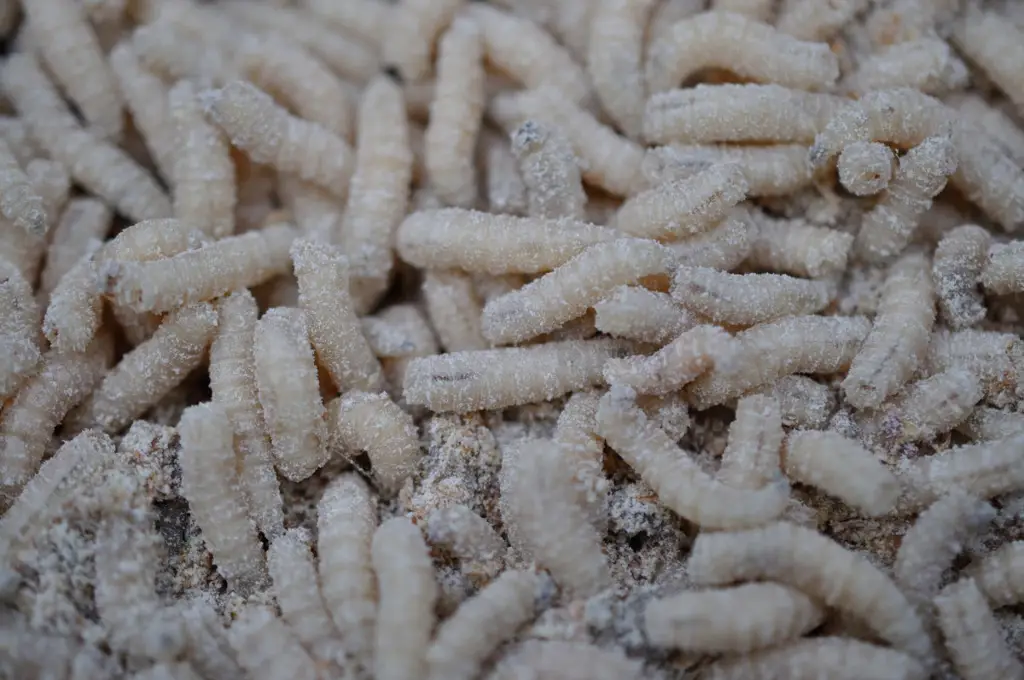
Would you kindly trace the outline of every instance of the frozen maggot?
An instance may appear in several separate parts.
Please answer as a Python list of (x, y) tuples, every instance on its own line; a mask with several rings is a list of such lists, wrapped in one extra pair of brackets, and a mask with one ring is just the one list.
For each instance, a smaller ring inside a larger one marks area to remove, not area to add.
[(1024, 353), (1015, 297), (1024, 287), (1019, 227), (1024, 221), (1018, 9), (1011, 3), (824, 0), (508, 0), (302, 0), (298, 2), (42, 0), (0, 1), (0, 81), (7, 106), (0, 118), (0, 540), (1, 673), (28, 678), (471, 680), (651, 678), (699, 669), (711, 679), (871, 675), (918, 680), (947, 665), (968, 680), (1019, 678), (1021, 645), (1001, 607), (1024, 599), (1024, 562), (1011, 519), (1022, 488)]

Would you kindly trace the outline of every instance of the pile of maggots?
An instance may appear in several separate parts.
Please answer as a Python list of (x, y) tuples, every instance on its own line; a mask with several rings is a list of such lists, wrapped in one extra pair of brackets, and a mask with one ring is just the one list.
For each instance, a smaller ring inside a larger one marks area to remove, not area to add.
[(1024, 620), (1011, 606), (1024, 600), (1024, 240), (1013, 240), (1024, 218), (1024, 10), (1009, 0), (634, 0), (277, 0), (0, 0), (0, 27), (9, 48), (0, 61), (0, 596), (0, 678), (501, 680), (712, 679), (1024, 680)]

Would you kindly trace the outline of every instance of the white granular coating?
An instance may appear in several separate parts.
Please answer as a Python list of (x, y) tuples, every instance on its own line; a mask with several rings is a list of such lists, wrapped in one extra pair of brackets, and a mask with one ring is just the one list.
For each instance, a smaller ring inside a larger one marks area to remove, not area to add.
[(946, 587), (934, 601), (938, 611), (938, 620), (948, 645), (952, 662), (965, 680), (995, 680), (999, 678), (1010, 680), (1024, 679), (1024, 667), (1005, 645), (999, 623), (974, 580), (969, 578)]
[(762, 84), (726, 85), (699, 85), (692, 88), (671, 90), (653, 95), (648, 101), (644, 118), (644, 135), (648, 142), (697, 144), (719, 142), (802, 143), (811, 142), (843, 105), (843, 100), (833, 95), (807, 92), (771, 84)]
[(248, 517), (245, 501), (235, 470), (231, 425), (223, 409), (215, 404), (192, 406), (183, 414), (180, 428), (182, 440), (182, 492), (193, 508), (220, 573), (237, 588), (251, 591), (262, 586), (266, 578), (265, 559), (258, 541), (254, 525)]
[(272, 0), (0, 0), (0, 80), (6, 105), (0, 124), (0, 676), (13, 678), (181, 680), (803, 680), (1022, 680), (1024, 597), (1024, 364), (1020, 296), (1024, 288), (1024, 128), (1021, 124), (1024, 10), (1009, 0)]
[(708, 652), (747, 652), (776, 646), (797, 638), (816, 627), (824, 618), (824, 611), (816, 602), (798, 590), (774, 583), (753, 583), (730, 588), (689, 591), (651, 602), (645, 611), (645, 626), (648, 635), (656, 646)]
[(826, 89), (838, 78), (838, 61), (825, 44), (799, 41), (764, 23), (730, 12), (706, 12), (675, 24), (669, 33), (650, 45), (646, 68), (648, 87), (652, 93), (664, 91), (673, 87), (701, 68), (718, 67), (729, 70), (746, 79), (805, 89)]
[[(921, 620), (909, 601), (888, 576), (862, 557), (843, 548), (812, 530), (785, 523), (776, 523), (741, 533), (702, 534), (697, 540), (690, 559), (688, 572), (693, 581), (701, 585), (718, 585), (747, 580), (772, 580), (793, 586), (830, 606), (840, 608), (857, 616), (878, 635), (926, 663), (932, 662), (932, 644)], [(818, 558), (807, 560), (809, 554), (815, 554)]]
[(327, 433), (316, 365), (309, 338), (308, 321), (302, 309), (275, 307), (265, 313), (257, 323), (254, 334), (254, 357), (256, 382), (275, 461), (280, 472), (287, 478), (297, 481), (307, 478), (328, 461), (329, 455), (326, 445)]

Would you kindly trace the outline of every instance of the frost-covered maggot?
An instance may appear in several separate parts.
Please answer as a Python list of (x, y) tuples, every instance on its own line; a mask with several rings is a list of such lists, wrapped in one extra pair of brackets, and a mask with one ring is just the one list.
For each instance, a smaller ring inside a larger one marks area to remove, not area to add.
[(487, 680), (518, 680), (522, 678), (542, 678), (555, 677), (576, 680), (638, 680), (642, 672), (642, 664), (638, 661), (630, 659), (618, 649), (606, 649), (582, 642), (568, 642), (557, 640), (542, 640), (533, 639), (525, 642), (503, 657), (492, 672), (487, 676)]
[(990, 504), (962, 491), (955, 490), (948, 495), (942, 497), (919, 514), (904, 536), (896, 555), (893, 571), (894, 578), (903, 591), (921, 607), (930, 608), (931, 601), (939, 591), (943, 575), (971, 538), (981, 532), (996, 516), (996, 511)]
[(978, 286), (986, 261), (991, 241), (990, 233), (980, 226), (968, 224), (954, 228), (940, 240), (934, 254), (932, 274), (935, 283), (940, 316), (950, 328), (957, 329), (973, 326), (984, 318), (987, 310)]
[(542, 578), (533, 572), (511, 570), (505, 572), (473, 597), (462, 604), (450, 618), (443, 622), (427, 652), (427, 660), (430, 680), (471, 680), (478, 676), (484, 662), (502, 644), (512, 637), (518, 629), (535, 616), (535, 593)]
[(1002, 439), (983, 443), (953, 447), (942, 452), (908, 461), (901, 466), (899, 472), (907, 492), (902, 504), (910, 511), (930, 504), (943, 495), (958, 489), (983, 499), (987, 499), (1024, 488), (1024, 433), (1016, 432)]
[(120, 262), (142, 262), (169, 258), (189, 250), (195, 249), (207, 244), (209, 240), (199, 226), (171, 218), (139, 221), (121, 230), (114, 238), (104, 242), (98, 255), (99, 259)]
[(527, 120), (536, 120), (559, 128), (564, 131), (571, 144), (585, 182), (616, 196), (629, 196), (647, 187), (641, 169), (644, 153), (642, 145), (620, 135), (612, 128), (604, 124), (589, 111), (570, 100), (565, 92), (549, 86), (538, 89), (500, 94), (492, 98), (488, 107), (488, 115), (510, 133)]
[(352, 390), (328, 404), (327, 415), (330, 448), (339, 450), (345, 455), (353, 456), (365, 451), (370, 459), (371, 469), (384, 494), (393, 495), (400, 490), (406, 479), (414, 473), (421, 456), (417, 429), (411, 416), (394, 403), (386, 393), (371, 393)]
[(857, 100), (848, 103), (833, 115), (823, 130), (818, 133), (810, 150), (810, 161), (817, 166), (823, 165), (829, 160), (840, 153), (848, 145), (858, 141), (871, 142), (882, 142), (905, 148), (914, 146), (940, 130), (950, 119), (950, 110), (939, 100), (911, 88), (896, 88), (871, 92)]
[(19, 389), (0, 415), (0, 467), (4, 471), (0, 485), (20, 487), (27, 482), (36, 471), (43, 459), (53, 433), (69, 411), (88, 396), (101, 381), (113, 358), (113, 340), (108, 334), (100, 333), (83, 352), (60, 352), (51, 350), (43, 357), (41, 367)]
[(103, 299), (101, 293), (100, 273), (93, 253), (87, 252), (79, 260), (61, 279), (52, 292), (43, 319), (42, 330), (50, 344), (58, 350), (82, 351), (91, 341), (102, 322)]
[(1024, 240), (1017, 240), (1007, 243), (994, 244), (988, 249), (987, 258), (981, 273), (981, 284), (987, 291), (997, 294), (1005, 294), (1016, 293), (1024, 291)]
[(406, 303), (388, 306), (375, 315), (361, 318), (363, 331), (373, 351), (380, 359), (387, 392), (403, 408), (407, 405), (402, 396), (402, 387), (409, 362), (415, 357), (423, 357), (438, 354), (439, 345), (426, 315), (418, 305)]
[(975, 64), (997, 85), (1016, 106), (1020, 112), (1024, 108), (1024, 78), (1021, 74), (1018, 66), (1024, 58), (1024, 34), (1015, 24), (996, 12), (980, 12), (976, 8), (966, 13), (954, 32), (954, 42), (966, 55)]
[(0, 136), (9, 147), (18, 162), (24, 168), (31, 160), (43, 158), (45, 154), (35, 141), (30, 136), (27, 123), (17, 116), (11, 115), (0, 116)]
[(241, 665), (253, 680), (272, 680), (276, 678), (292, 678), (296, 680), (315, 680), (318, 676), (316, 663), (289, 628), (273, 609), (265, 605), (250, 604), (243, 608), (227, 632), (228, 640)]
[(339, 247), (304, 237), (292, 243), (290, 252), (299, 289), (299, 304), (306, 314), (310, 339), (318, 357), (339, 390), (379, 388), (382, 382), (380, 366), (363, 334), (349, 291), (350, 265)]
[(436, 412), (449, 411), (463, 413), (548, 400), (569, 392), (603, 383), (602, 368), (607, 359), (631, 354), (637, 347), (628, 341), (597, 339), (593, 340), (572, 340), (539, 344), (528, 347), (470, 351), (416, 358), (411, 361), (405, 374), (404, 395), (407, 403), (426, 406)]
[(850, 234), (832, 228), (816, 226), (799, 219), (777, 219), (755, 212), (757, 231), (747, 263), (758, 269), (811, 278), (826, 278), (842, 273), (846, 268), (854, 237)]
[(25, 165), (25, 171), (36, 191), (43, 199), (47, 216), (52, 223), (56, 221), (69, 198), (71, 186), (71, 178), (68, 171), (60, 162), (41, 158), (34, 158)]
[(232, 23), (225, 15), (209, 7), (189, 2), (170, 2), (144, 8), (140, 12), (140, 21), (146, 24), (154, 24), (179, 30), (189, 37), (222, 50), (229, 55), (233, 52), (232, 39), (237, 36), (237, 25)]
[(288, 271), (291, 263), (289, 249), (298, 232), (288, 224), (276, 224), (264, 229), (226, 238), (167, 257), (145, 261), (119, 261), (108, 269), (106, 287), (111, 297), (119, 304), (140, 311), (166, 312), (187, 304), (213, 299), (234, 289), (256, 285)]
[(313, 14), (332, 24), (336, 24), (353, 34), (376, 50), (381, 48), (386, 38), (385, 34), (390, 25), (391, 8), (375, 0), (347, 0), (341, 3), (334, 0), (307, 0), (304, 4)]
[(231, 587), (245, 593), (253, 592), (265, 585), (267, 579), (266, 564), (254, 524), (248, 515), (248, 510), (238, 477), (231, 422), (223, 408), (216, 404), (208, 403), (187, 408), (182, 415), (178, 427), (181, 440), (182, 495), (188, 500), (190, 511), (203, 531), (204, 541), (212, 553), (218, 570), (228, 581)]
[(337, 195), (344, 195), (348, 189), (354, 166), (354, 156), (351, 148), (344, 139), (321, 125), (297, 118), (275, 103), (271, 96), (247, 81), (234, 80), (217, 89), (201, 91), (199, 97), (207, 116), (223, 129), (233, 145), (243, 150), (253, 161), (271, 165), (280, 172), (292, 173)]
[(993, 406), (1005, 408), (1016, 402), (1024, 392), (1024, 344), (1018, 334), (970, 329), (952, 332), (939, 328), (932, 334), (922, 368), (929, 374), (935, 374), (958, 366), (969, 370), (979, 377), (987, 401)]
[(825, 128), (829, 121), (845, 104), (846, 100), (831, 94), (815, 93), (773, 84), (725, 84), (717, 85), (699, 84), (691, 88), (669, 90), (653, 94), (647, 102), (644, 115), (644, 138), (651, 143), (704, 144), (722, 142), (809, 143)]
[(341, 641), (322, 599), (313, 556), (307, 543), (305, 532), (299, 529), (290, 529), (273, 540), (267, 551), (267, 563), (275, 598), (289, 627), (314, 658), (324, 663), (330, 663), (341, 650)]
[(363, 313), (369, 311), (386, 291), (394, 264), (394, 246), (395, 232), (406, 213), (409, 197), (409, 185), (413, 169), (413, 155), (410, 139), (410, 126), (405, 115), (401, 89), (386, 76), (378, 76), (369, 83), (363, 92), (358, 111), (355, 168), (349, 188), (349, 197), (340, 229), (333, 240), (341, 245), (349, 257), (354, 269), (349, 285), (357, 311)]
[(440, 41), (434, 97), (431, 103), (429, 119), (424, 138), (424, 151), (429, 184), (445, 205), (472, 208), (476, 204), (478, 192), (475, 162), (475, 149), (485, 107), (485, 77), (482, 42), (479, 28), (471, 20), (459, 17), (455, 20)]
[(882, 405), (876, 416), (881, 438), (887, 442), (904, 443), (912, 441), (928, 441), (955, 428), (969, 416), (984, 394), (980, 379), (971, 369), (955, 364), (950, 368), (910, 384), (888, 403)]
[(906, 383), (924, 361), (935, 318), (935, 292), (928, 259), (924, 254), (913, 252), (903, 257), (891, 266), (887, 275), (877, 313), (871, 331), (854, 358), (842, 386), (848, 401), (857, 408), (875, 408)]
[(461, 269), (468, 272), (496, 275), (514, 273), (542, 273), (562, 265), (591, 245), (621, 238), (621, 233), (613, 229), (575, 220), (521, 217), (450, 208), (415, 212), (405, 218), (398, 230), (397, 249), (403, 260), (415, 266), (430, 269)]
[(870, 261), (880, 261), (899, 254), (908, 244), (922, 216), (931, 207), (933, 199), (945, 188), (947, 180), (957, 169), (957, 152), (951, 134), (948, 130), (937, 135), (928, 137), (900, 158), (898, 169), (877, 204), (863, 219), (854, 246), (861, 258)]
[(175, 218), (197, 225), (216, 240), (235, 233), (235, 209), (237, 201), (235, 167), (231, 157), (230, 145), (225, 134), (205, 118), (202, 107), (197, 97), (197, 89), (191, 81), (180, 81), (167, 92), (167, 101), (175, 144), (171, 180)]
[(39, 291), (49, 296), (61, 280), (75, 265), (82, 257), (100, 246), (111, 227), (113, 215), (110, 209), (101, 201), (94, 198), (75, 198), (69, 202), (53, 229), (39, 285)]
[(0, 74), (5, 90), (21, 116), (28, 124), (33, 136), (51, 157), (66, 167), (77, 182), (131, 219), (138, 220), (165, 217), (171, 214), (170, 201), (152, 176), (124, 151), (105, 140), (92, 130), (81, 126), (35, 59), (25, 54), (20, 54), (7, 59)]
[(579, 104), (587, 102), (592, 95), (589, 80), (586, 73), (573, 59), (570, 53), (534, 22), (477, 2), (470, 6), (464, 13), (480, 27), (487, 61), (528, 88), (549, 86), (562, 93), (569, 101)]
[(739, 346), (733, 361), (722, 367), (717, 367), (688, 386), (686, 392), (689, 401), (698, 409), (706, 409), (795, 373), (836, 373), (848, 367), (867, 335), (872, 324), (864, 317), (841, 317), (801, 316), (787, 318), (753, 327), (736, 335)]
[(374, 673), (377, 680), (405, 680), (425, 677), (427, 670), (427, 652), (436, 619), (435, 606), (438, 595), (438, 589), (428, 548), (418, 527), (405, 517), (396, 517), (382, 523), (373, 535), (372, 546), (372, 561), (379, 589), (379, 599), (375, 635)]
[(934, 599), (938, 623), (943, 635), (948, 652), (955, 668), (965, 680), (1019, 680), (1024, 677), (1024, 666), (1006, 644), (1003, 629), (974, 579), (964, 578), (949, 585)]
[(223, 41), (204, 42), (201, 38), (172, 20), (161, 19), (138, 27), (131, 33), (130, 44), (138, 56), (142, 66), (156, 75), (169, 80), (187, 79), (220, 85), (240, 77), (230, 60), (230, 56)]
[(677, 391), (721, 362), (728, 363), (738, 348), (731, 335), (716, 325), (698, 325), (684, 331), (654, 354), (609, 359), (603, 369), (605, 379), (609, 384), (627, 386), (641, 394), (663, 395)]
[(876, 517), (888, 514), (895, 506), (900, 493), (899, 480), (872, 453), (857, 442), (833, 431), (797, 431), (790, 434), (786, 442), (783, 468), (788, 476), (796, 482), (816, 487), (854, 507), (867, 516)]
[(964, 87), (968, 81), (967, 67), (958, 57), (946, 41), (934, 36), (898, 43), (866, 59), (850, 77), (840, 86), (861, 96), (871, 91), (905, 87), (913, 88), (929, 94), (941, 94)]
[(888, 187), (893, 176), (897, 158), (888, 145), (879, 142), (857, 141), (845, 146), (839, 156), (838, 165), (838, 174), (840, 182), (846, 190), (857, 196), (867, 196), (879, 193)]
[(889, 680), (926, 680), (928, 673), (925, 666), (912, 656), (894, 649), (843, 637), (817, 637), (802, 639), (767, 650), (740, 657), (723, 659), (710, 665), (707, 670), (708, 680), (747, 680), (751, 679), (816, 677), (823, 673), (836, 680), (853, 680), (865, 677), (883, 677)]
[(640, 239), (620, 239), (593, 245), (551, 272), (518, 289), (488, 302), (483, 311), (482, 330), (485, 338), (496, 345), (520, 342), (556, 329), (564, 323), (580, 316), (619, 285), (636, 284), (645, 276), (670, 273), (674, 264), (672, 252), (655, 241)]
[(97, 130), (103, 137), (114, 140), (120, 138), (124, 123), (121, 96), (96, 34), (85, 14), (82, 4), (68, 0), (31, 0), (23, 4), (27, 20), (31, 22), (34, 34), (47, 37), (37, 43), (40, 53), (48, 68), (91, 127)]
[(207, 302), (183, 307), (168, 315), (153, 336), (123, 356), (118, 364), (106, 374), (100, 385), (69, 419), (86, 426), (98, 426), (108, 432), (117, 432), (141, 415), (186, 378), (189, 373), (201, 363), (217, 325), (217, 311)]
[(556, 219), (561, 218), (584, 219), (587, 196), (583, 188), (579, 165), (567, 135), (561, 128), (527, 119), (511, 134), (511, 149), (518, 162), (520, 175), (526, 187), (528, 204), (527, 214), (533, 217)]
[(0, 256), (0, 346), (4, 360), (0, 365), (0, 398), (4, 399), (15, 392), (22, 381), (29, 377), (43, 357), (39, 330), (40, 310), (34, 296), (32, 286), (23, 276), (16, 265)]
[(188, 641), (190, 663), (205, 677), (217, 677), (226, 680), (244, 680), (245, 674), (235, 658), (235, 654), (229, 643), (227, 635), (219, 616), (213, 606), (211, 597), (197, 597), (178, 609)]
[(556, 443), (549, 440), (530, 438), (515, 442), (516, 454), (503, 456), (501, 476), (502, 518), (515, 537), (513, 545), (520, 545), (541, 566), (549, 571), (557, 584), (572, 593), (574, 597), (588, 597), (609, 586), (611, 578), (608, 563), (601, 549), (601, 537), (589, 519), (586, 508), (578, 502), (568, 461)]
[(774, 482), (781, 473), (781, 448), (784, 436), (781, 408), (777, 400), (769, 396), (755, 394), (743, 397), (736, 403), (735, 418), (729, 428), (728, 440), (718, 472), (718, 479), (732, 487), (743, 489), (760, 489)]
[(507, 545), (504, 538), (494, 529), (488, 521), (465, 505), (456, 504), (435, 510), (427, 517), (426, 528), (427, 540), (432, 546), (441, 548), (459, 560), (460, 571), (475, 582), (492, 580), (504, 567)]
[(1024, 431), (1024, 414), (994, 408), (987, 406), (981, 405), (976, 407), (970, 416), (957, 426), (956, 430), (967, 437), (973, 442), (997, 440), (1007, 437), (1016, 432)]
[(954, 106), (967, 123), (987, 132), (1018, 165), (1024, 165), (1024, 131), (1018, 125), (1014, 119), (1001, 109), (991, 105), (978, 94), (963, 94), (951, 99), (949, 103)]
[(365, 316), (360, 319), (363, 332), (374, 354), (380, 358), (398, 358), (435, 355), (440, 351), (430, 323), (419, 307), (413, 304), (404, 303), (387, 306), (372, 316)]
[(845, 548), (814, 530), (783, 522), (779, 522), (761, 528), (729, 533), (702, 533), (696, 539), (690, 556), (688, 572), (693, 582), (701, 586), (723, 585), (740, 581), (761, 580), (776, 581), (796, 588), (826, 605), (854, 615), (882, 639), (927, 665), (932, 663), (934, 653), (929, 635), (913, 606), (890, 578), (861, 555)]
[[(293, 175), (277, 176), (276, 192), (285, 210), (290, 213), (290, 217), (301, 232), (309, 237), (331, 242), (337, 239), (344, 210), (344, 202), (329, 192), (314, 184), (303, 180)], [(247, 228), (238, 231), (249, 231)]]
[[(343, 79), (363, 85), (380, 71), (380, 58), (375, 48), (352, 35), (349, 31), (339, 31), (329, 22), (325, 23), (310, 11), (304, 9), (251, 3), (244, 0), (227, 0), (217, 5), (231, 17), (238, 19), (253, 29), (265, 32), (279, 32), (290, 40), (302, 45)], [(373, 9), (379, 4), (373, 1), (370, 8)], [(314, 3), (306, 3), (311, 10)]]
[(994, 608), (1010, 605), (1024, 600), (1024, 541), (1015, 541), (1002, 546), (979, 561), (970, 565), (968, 573), (974, 579), (986, 598)]
[(658, 495), (662, 503), (686, 519), (709, 529), (738, 529), (767, 523), (780, 516), (789, 499), (789, 486), (782, 480), (758, 490), (733, 489), (707, 474), (656, 424), (637, 406), (635, 392), (627, 387), (613, 386), (602, 399), (597, 412), (598, 433), (643, 479)]
[(25, 174), (14, 153), (6, 141), (0, 139), (0, 214), (12, 224), (34, 236), (45, 236), (54, 220), (47, 215), (44, 199), (38, 194), (30, 178)]
[[(503, 4), (517, 13), (528, 16), (536, 23), (547, 28), (558, 41), (565, 46), (577, 61), (585, 63), (588, 49), (591, 24), (598, 8), (595, 4), (586, 0), (570, 0), (553, 4), (547, 4), (546, 0), (523, 3), (519, 0), (499, 0), (494, 4)], [(525, 7), (515, 8), (517, 4), (536, 5), (531, 9)]]
[(674, 273), (671, 293), (674, 300), (693, 312), (723, 325), (750, 326), (783, 318), (817, 313), (828, 306), (835, 293), (835, 285), (825, 280), (802, 279), (782, 274), (732, 274), (705, 267), (679, 266)]
[(344, 473), (330, 482), (317, 505), (317, 546), (320, 587), (324, 602), (341, 637), (346, 653), (362, 668), (369, 669), (372, 661), (374, 629), (377, 605), (377, 590), (371, 557), (371, 543), (377, 524), (376, 506), (366, 482), (356, 473)]
[(780, 31), (801, 40), (826, 41), (843, 28), (859, 12), (864, 9), (867, 0), (784, 0), (779, 8), (776, 26)]
[(778, 402), (781, 414), (782, 423), (788, 427), (799, 427), (807, 429), (820, 429), (825, 426), (835, 407), (836, 399), (830, 387), (804, 375), (788, 375), (747, 394), (759, 394), (773, 398)]
[(301, 119), (318, 124), (343, 139), (350, 139), (353, 127), (353, 106), (341, 81), (316, 57), (301, 45), (291, 41), (279, 33), (270, 32), (257, 35), (244, 35), (231, 47), (234, 65), (240, 75), (266, 92), (270, 92)]
[(745, 79), (802, 89), (826, 89), (834, 84), (839, 74), (838, 60), (826, 44), (800, 41), (767, 24), (730, 12), (709, 11), (676, 23), (670, 31), (649, 46), (646, 67), (646, 78), (650, 93), (654, 94), (675, 87), (690, 75), (704, 68), (715, 67), (726, 69)]
[(875, 49), (903, 42), (934, 36), (941, 26), (950, 24), (961, 8), (957, 2), (948, 0), (937, 2), (930, 0), (895, 0), (882, 6), (875, 6), (867, 17), (865, 24), (867, 36)]
[(250, 512), (259, 528), (268, 539), (272, 540), (283, 532), (283, 507), (278, 481), (274, 470), (270, 443), (267, 437), (263, 411), (259, 398), (255, 375), (254, 336), (259, 312), (256, 301), (248, 290), (243, 289), (228, 294), (217, 301), (218, 326), (210, 348), (208, 371), (213, 402), (222, 407), (233, 425), (235, 449), (239, 459), (240, 478), (245, 490)]
[[(481, 132), (478, 147), (478, 164), (484, 176), (482, 193), (485, 194), (487, 210), (495, 214), (527, 215), (529, 211), (527, 189), (516, 159), (512, 152), (509, 137), (485, 127)], [(417, 206), (418, 211), (425, 208)], [(435, 208), (441, 206), (429, 206)]]
[(935, 98), (910, 88), (872, 91), (840, 110), (817, 137), (808, 154), (813, 165), (822, 166), (849, 144), (858, 141), (885, 142), (904, 149), (917, 146), (929, 137), (943, 134), (951, 128), (957, 168), (950, 181), (1004, 229), (1011, 230), (1024, 221), (1024, 173), (994, 139), (983, 131), (957, 120), (956, 112)]
[(799, 144), (743, 145), (713, 144), (672, 145), (647, 149), (644, 161), (644, 171), (653, 186), (671, 181), (685, 179), (706, 166), (717, 164), (735, 164), (740, 167), (748, 185), (746, 193), (748, 197), (770, 196), (786, 196), (810, 185), (814, 178), (811, 165), (807, 157), (807, 147)]
[(698, 324), (695, 316), (674, 302), (669, 294), (650, 290), (639, 286), (624, 286), (618, 287), (608, 296), (592, 306), (596, 313), (595, 325), (598, 330), (611, 336), (662, 345)]
[(481, 321), (482, 308), (471, 279), (467, 274), (454, 270), (428, 270), (424, 277), (422, 291), (431, 323), (437, 334), (442, 348), (449, 352), (486, 349), (489, 345), (483, 336)]
[(326, 427), (323, 416), (324, 411), (313, 350), (310, 344), (307, 318), (303, 309), (276, 307), (266, 311), (257, 323), (254, 335), (254, 352), (256, 381), (277, 468), (287, 478), (293, 481), (305, 479), (326, 463), (330, 455), (326, 445)]
[(703, 267), (724, 271), (730, 271), (740, 266), (751, 253), (758, 231), (758, 226), (749, 209), (741, 205), (730, 211), (723, 220), (705, 232), (677, 241), (666, 243), (667, 247), (674, 251), (680, 266)]
[(613, 226), (628, 234), (642, 238), (675, 239), (704, 233), (722, 221), (734, 206), (741, 202), (746, 196), (749, 186), (741, 167), (733, 162), (713, 165), (687, 178), (665, 183), (631, 197), (616, 212)]
[(598, 3), (591, 21), (586, 60), (589, 75), (601, 104), (625, 135), (635, 139), (641, 135), (643, 120), (643, 103), (646, 98), (646, 87), (643, 66), (643, 58), (645, 30), (655, 0), (612, 0)]
[(396, 69), (403, 80), (411, 82), (420, 82), (431, 74), (432, 58), (435, 51), (435, 43), (453, 21), (466, 0), (404, 0), (392, 10), (388, 23), (389, 29), (382, 37), (382, 49), (384, 62)]
[(644, 628), (651, 643), (657, 647), (707, 653), (746, 653), (779, 645), (798, 638), (816, 627), (824, 620), (825, 611), (816, 601), (796, 589), (775, 583), (751, 583), (728, 588), (687, 591), (651, 601), (644, 611)]
[(587, 510), (590, 521), (600, 530), (606, 525), (605, 506), (609, 484), (605, 476), (603, 465), (604, 455), (604, 442), (596, 433), (596, 412), (602, 393), (596, 390), (574, 392), (567, 400), (557, 420), (553, 438), (566, 457), (579, 501)]

